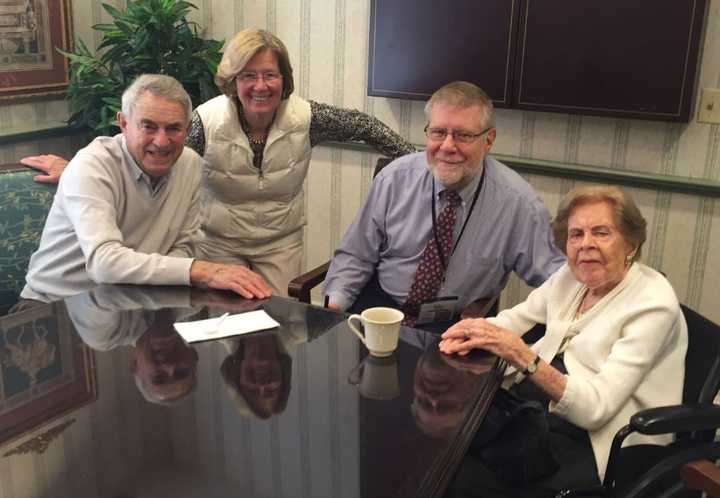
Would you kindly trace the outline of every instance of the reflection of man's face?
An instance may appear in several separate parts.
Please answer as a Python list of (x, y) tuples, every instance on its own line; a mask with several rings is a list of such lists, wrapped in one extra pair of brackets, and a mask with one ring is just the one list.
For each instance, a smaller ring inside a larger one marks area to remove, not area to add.
[(268, 416), (273, 413), (282, 391), (282, 374), (277, 345), (277, 339), (273, 336), (248, 337), (244, 342), (243, 357), (239, 359), (239, 367), (236, 382), (240, 390), (248, 402), (257, 413)]
[(476, 377), (469, 373), (455, 369), (444, 363), (434, 352), (431, 356), (426, 355), (421, 358), (415, 370), (414, 385), (415, 401), (414, 399), (415, 414), (422, 430), (430, 435), (445, 436), (462, 421), (464, 410), (472, 395)]
[(181, 337), (174, 331), (171, 320), (158, 319), (138, 341), (131, 357), (131, 370), (138, 380), (144, 387), (145, 392), (155, 400), (166, 401), (177, 399), (189, 393), (195, 385), (196, 379), (195, 374), (197, 359), (197, 354), (195, 350), (185, 344)]

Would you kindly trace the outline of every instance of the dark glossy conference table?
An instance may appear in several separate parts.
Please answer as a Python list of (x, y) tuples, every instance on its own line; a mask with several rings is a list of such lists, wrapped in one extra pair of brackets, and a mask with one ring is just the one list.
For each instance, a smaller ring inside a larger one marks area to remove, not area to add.
[[(345, 498), (441, 496), (458, 466), (500, 382), (496, 360), (481, 353), (464, 361), (439, 354), (436, 335), (403, 327), (397, 352), (389, 359), (373, 359), (346, 324), (346, 314), (275, 297), (263, 302), (249, 301), (222, 293), (190, 291), (186, 288), (106, 286), (83, 295), (0, 318), (0, 498), (266, 497)], [(174, 331), (171, 323), (251, 310), (261, 307), (281, 324), (279, 329), (187, 346)]]

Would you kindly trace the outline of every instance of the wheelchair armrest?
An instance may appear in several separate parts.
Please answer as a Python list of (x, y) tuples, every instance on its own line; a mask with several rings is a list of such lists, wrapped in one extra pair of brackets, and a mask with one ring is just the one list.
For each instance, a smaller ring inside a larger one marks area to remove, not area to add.
[(290, 281), (288, 288), (288, 295), (305, 303), (310, 303), (310, 291), (324, 280), (331, 262), (326, 262), (326, 263), (303, 274)]
[(692, 404), (676, 405), (652, 408), (640, 411), (631, 417), (629, 424), (623, 427), (616, 433), (611, 446), (603, 485), (607, 488), (613, 485), (618, 463), (620, 451), (625, 438), (634, 432), (647, 435), (651, 435), (701, 431), (715, 431), (720, 425), (720, 406), (708, 403), (703, 404)]
[(710, 430), (720, 428), (720, 405), (709, 404), (688, 404), (653, 408), (641, 411), (632, 416), (630, 422), (631, 429), (642, 434), (650, 435)]

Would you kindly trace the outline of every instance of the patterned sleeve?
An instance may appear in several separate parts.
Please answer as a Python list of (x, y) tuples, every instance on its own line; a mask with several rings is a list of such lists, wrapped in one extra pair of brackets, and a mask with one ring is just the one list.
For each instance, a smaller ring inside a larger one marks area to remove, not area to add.
[(191, 148), (201, 156), (204, 156), (205, 146), (205, 142), (204, 127), (200, 115), (194, 110), (185, 143), (186, 146)]
[(311, 147), (326, 141), (337, 141), (341, 142), (356, 141), (363, 141), (374, 148), (383, 155), (393, 158), (415, 152), (415, 148), (408, 142), (376, 118), (356, 110), (344, 109), (325, 104), (310, 101), (311, 111), (310, 138)]

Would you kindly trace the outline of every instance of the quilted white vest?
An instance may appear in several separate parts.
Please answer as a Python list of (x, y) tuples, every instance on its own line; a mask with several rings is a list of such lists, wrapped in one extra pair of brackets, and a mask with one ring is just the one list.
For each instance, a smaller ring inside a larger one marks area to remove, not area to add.
[(205, 196), (203, 211), (203, 229), (209, 233), (229, 239), (256, 244), (280, 238), (301, 228), (305, 223), (303, 183), (308, 169), (311, 152), (309, 133), (311, 115), (309, 102), (292, 95), (281, 103), (269, 133), (264, 151), (261, 171), (253, 166), (253, 154), (247, 137), (241, 127), (235, 105), (228, 97), (221, 95), (199, 106), (197, 110), (203, 122), (206, 145), (204, 157), (206, 162), (203, 181)]

